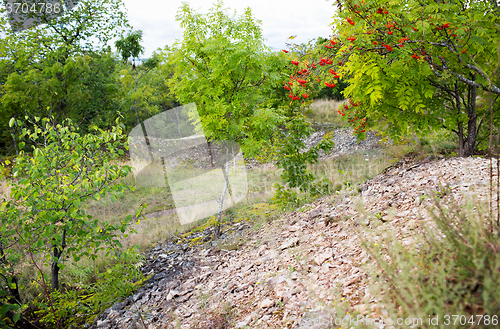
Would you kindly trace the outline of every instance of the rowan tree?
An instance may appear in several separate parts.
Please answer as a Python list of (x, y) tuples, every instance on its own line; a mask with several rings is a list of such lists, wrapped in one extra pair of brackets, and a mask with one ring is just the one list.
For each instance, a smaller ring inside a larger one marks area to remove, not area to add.
[(299, 73), (302, 69), (304, 84), (295, 79), (294, 84), (301, 87), (294, 95), (305, 91), (320, 79), (322, 84), (336, 89), (339, 79), (344, 78), (349, 85), (344, 92), (350, 99), (349, 104), (339, 110), (355, 126), (356, 133), (362, 137), (367, 125), (384, 129), (392, 137), (397, 139), (412, 132), (423, 135), (437, 128), (445, 128), (458, 136), (460, 156), (470, 156), (476, 148), (478, 134), (489, 112), (487, 107), (478, 106), (478, 100), (488, 94), (500, 95), (498, 76), (494, 74), (499, 61), (499, 10), (496, 1), (408, 1), (403, 2), (382, 0), (366, 1), (338, 0), (337, 5), (338, 9), (334, 17), (334, 34), (324, 45), (324, 50), (312, 56), (295, 59), (292, 64)]
[(282, 87), (291, 70), (285, 67), (289, 57), (283, 52), (272, 52), (264, 43), (260, 23), (253, 15), (249, 7), (238, 17), (228, 15), (222, 1), (218, 1), (208, 14), (203, 15), (194, 11), (185, 3), (180, 9), (177, 16), (184, 31), (183, 40), (176, 43), (170, 53), (171, 64), (174, 68), (174, 74), (168, 85), (180, 104), (195, 102), (201, 124), (209, 142), (217, 140), (237, 142), (247, 158), (260, 155), (268, 150), (283, 170), (282, 179), (293, 187), (305, 187), (312, 177), (305, 164), (317, 158), (318, 151), (324, 144), (306, 151), (303, 141), (312, 131), (305, 120), (302, 106), (290, 104), (290, 100)]

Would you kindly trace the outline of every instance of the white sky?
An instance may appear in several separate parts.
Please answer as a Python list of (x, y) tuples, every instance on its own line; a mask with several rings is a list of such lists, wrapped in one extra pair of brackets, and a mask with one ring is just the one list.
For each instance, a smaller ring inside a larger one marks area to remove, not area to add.
[[(295, 43), (301, 43), (320, 36), (326, 38), (332, 33), (329, 25), (336, 9), (333, 0), (238, 0), (224, 0), (224, 6), (229, 9), (231, 14), (236, 10), (237, 17), (244, 12), (244, 8), (251, 7), (254, 17), (262, 21), (262, 30), (266, 45), (278, 50), (284, 48), (288, 37), (296, 35)], [(123, 0), (128, 12), (128, 19), (134, 30), (143, 30), (143, 40), (142, 44), (145, 48), (144, 58), (148, 58), (158, 48), (162, 48), (166, 45), (172, 45), (176, 39), (182, 39), (182, 31), (178, 23), (175, 19), (176, 14), (183, 1), (179, 0)], [(202, 13), (206, 13), (216, 1), (188, 0), (190, 7)]]

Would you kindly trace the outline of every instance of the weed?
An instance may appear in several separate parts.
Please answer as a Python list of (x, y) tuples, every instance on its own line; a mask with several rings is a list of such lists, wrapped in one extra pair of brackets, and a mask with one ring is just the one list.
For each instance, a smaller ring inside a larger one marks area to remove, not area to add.
[[(58, 316), (66, 328), (72, 325), (80, 326), (86, 323), (91, 323), (98, 314), (118, 300), (132, 294), (138, 287), (144, 283), (147, 278), (143, 276), (140, 269), (145, 259), (134, 250), (127, 250), (118, 253), (109, 260), (105, 270), (96, 274), (95, 282), (90, 281), (77, 284), (65, 284), (65, 291), (55, 291), (51, 296), (54, 306), (59, 309)], [(47, 325), (55, 322), (53, 312), (44, 308), (35, 312), (40, 318), (42, 323)], [(84, 268), (75, 267), (70, 269), (70, 275), (76, 277), (86, 277), (94, 275)], [(72, 280), (74, 283), (78, 280)]]
[(199, 308), (203, 310), (204, 309), (206, 308), (210, 300), (210, 294), (208, 293), (203, 293), (198, 297), (199, 299)]
[(376, 218), (383, 222), (384, 221), (383, 218), (383, 213), (381, 212), (377, 213), (375, 215)]

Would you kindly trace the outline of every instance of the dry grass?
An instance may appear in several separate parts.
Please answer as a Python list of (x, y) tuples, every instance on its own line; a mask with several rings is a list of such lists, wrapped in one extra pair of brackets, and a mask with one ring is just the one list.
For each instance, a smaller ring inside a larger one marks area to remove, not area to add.
[(0, 182), (0, 197), (2, 198), (6, 198), (6, 199), (10, 197), (11, 190), (10, 186), (7, 186), (7, 181), (4, 177)]
[[(137, 186), (132, 174), (122, 182), (134, 186), (135, 190), (126, 192), (123, 196), (111, 203), (109, 196), (98, 201), (92, 201), (88, 203), (87, 213), (100, 220), (108, 220), (112, 222), (117, 222), (124, 219), (129, 215), (134, 216), (136, 211), (141, 204), (147, 204), (146, 215), (176, 208), (169, 187)], [(141, 219), (138, 223), (134, 223), (130, 228), (136, 231), (122, 241), (125, 248), (137, 245), (144, 251), (178, 233), (184, 233), (203, 223), (203, 220), (185, 225), (181, 225), (175, 212), (171, 214), (147, 219)], [(260, 166), (247, 171), (247, 178), (248, 192), (245, 198), (239, 203), (237, 207), (265, 201), (270, 199), (274, 192), (273, 184), (279, 180), (279, 172), (272, 166)], [(123, 161), (120, 165), (130, 165), (128, 161)], [(158, 182), (150, 181), (151, 185), (159, 185)]]
[(344, 125), (343, 117), (337, 113), (339, 107), (346, 101), (338, 101), (322, 99), (314, 101), (306, 112), (306, 117), (309, 122), (314, 123), (332, 123), (339, 127)]

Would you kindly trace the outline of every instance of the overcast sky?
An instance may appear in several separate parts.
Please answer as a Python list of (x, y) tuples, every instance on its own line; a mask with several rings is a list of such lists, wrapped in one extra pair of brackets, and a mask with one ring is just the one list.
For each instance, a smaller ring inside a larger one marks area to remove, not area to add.
[[(262, 21), (263, 34), (267, 45), (275, 49), (283, 49), (289, 36), (298, 35), (294, 42), (301, 43), (317, 37), (327, 37), (332, 33), (329, 25), (332, 21), (332, 17), (337, 6), (332, 6), (333, 0), (235, 0), (224, 0), (224, 6), (236, 11), (238, 16), (243, 13), (245, 7), (250, 7), (255, 17)], [(176, 14), (183, 1), (179, 0), (123, 0), (127, 9), (130, 23), (136, 30), (143, 30), (143, 45), (145, 49), (144, 58), (150, 57), (153, 51), (166, 45), (172, 45), (176, 39), (182, 39), (182, 31), (175, 19)], [(199, 11), (206, 14), (216, 0), (191, 0), (185, 2), (189, 3), (190, 7)]]

